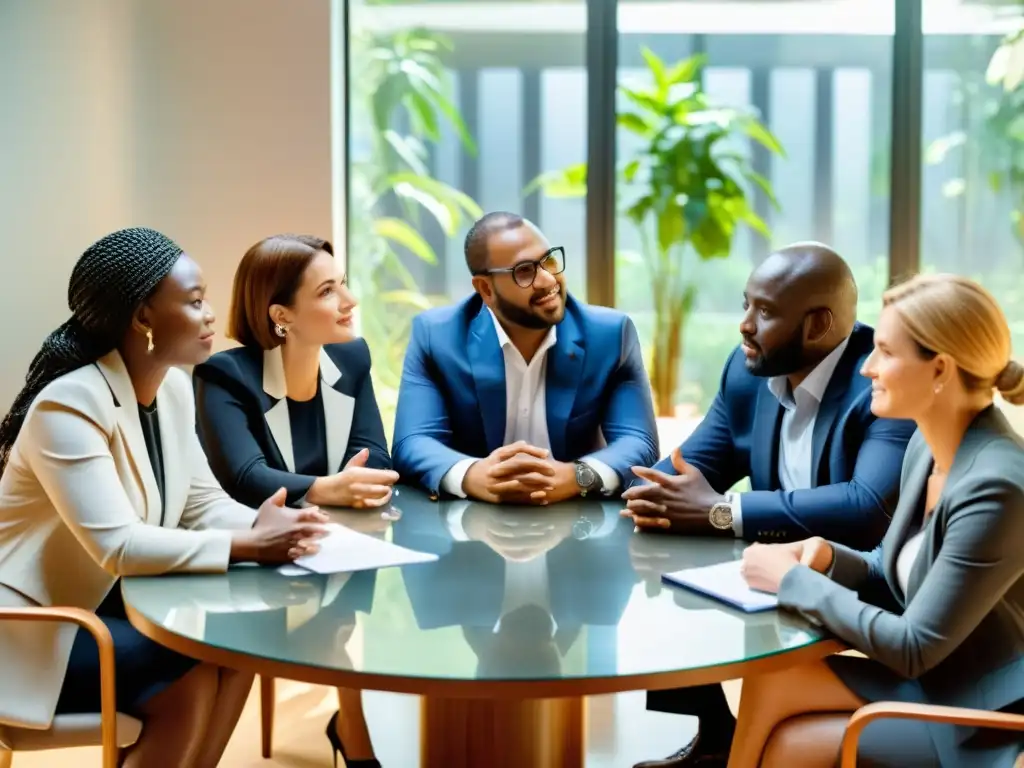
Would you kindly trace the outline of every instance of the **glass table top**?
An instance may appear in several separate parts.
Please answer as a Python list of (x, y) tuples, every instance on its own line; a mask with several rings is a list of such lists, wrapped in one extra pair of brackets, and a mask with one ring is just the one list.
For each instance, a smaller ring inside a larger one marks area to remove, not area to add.
[(654, 533), (635, 533), (630, 519), (619, 516), (622, 501), (576, 501), (545, 508), (504, 507), (459, 500), (434, 502), (418, 490), (402, 487), (385, 517), (378, 511), (332, 511), (333, 520), (409, 548), (438, 554), (434, 562), (350, 574), (286, 576), (269, 567), (237, 566), (222, 574), (123, 578), (124, 601), (151, 622), (181, 636), (234, 653), (315, 668), (409, 678), (473, 681), (603, 678), (672, 672), (734, 664), (801, 648), (824, 638), (821, 630), (796, 616), (778, 611), (748, 614), (661, 581), (661, 573), (738, 558), (745, 544), (731, 540), (686, 538)]

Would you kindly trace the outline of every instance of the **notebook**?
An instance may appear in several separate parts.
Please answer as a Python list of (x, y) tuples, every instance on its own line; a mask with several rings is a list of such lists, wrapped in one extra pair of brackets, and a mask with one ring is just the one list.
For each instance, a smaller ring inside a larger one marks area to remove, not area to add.
[(740, 572), (741, 562), (736, 560), (703, 567), (694, 568), (663, 574), (662, 578), (665, 582), (686, 588), (735, 607), (747, 613), (771, 610), (778, 607), (777, 595), (754, 590), (748, 587)]

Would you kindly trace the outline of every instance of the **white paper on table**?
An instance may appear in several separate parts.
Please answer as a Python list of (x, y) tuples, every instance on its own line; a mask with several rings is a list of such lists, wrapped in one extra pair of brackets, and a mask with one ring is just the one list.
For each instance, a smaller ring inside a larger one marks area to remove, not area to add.
[(767, 610), (777, 607), (778, 600), (776, 595), (751, 589), (747, 584), (740, 571), (741, 561), (735, 560), (709, 566), (687, 569), (662, 575), (663, 580), (684, 587), (734, 606), (746, 612), (753, 612)]
[[(293, 564), (313, 573), (325, 574), (351, 572), (435, 561), (439, 558), (436, 554), (417, 552), (371, 536), (357, 532), (335, 523), (325, 525), (329, 533), (318, 541), (320, 548), (317, 553), (296, 559)], [(282, 566), (281, 571), (289, 575), (296, 575), (291, 566)]]

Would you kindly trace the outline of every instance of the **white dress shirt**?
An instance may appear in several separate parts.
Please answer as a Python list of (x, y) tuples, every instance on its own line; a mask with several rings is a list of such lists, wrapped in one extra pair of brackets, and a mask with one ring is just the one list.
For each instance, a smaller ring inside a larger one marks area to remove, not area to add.
[[(782, 489), (788, 491), (812, 488), (813, 438), (814, 428), (820, 405), (836, 366), (844, 353), (849, 341), (848, 336), (813, 369), (798, 387), (792, 392), (786, 376), (771, 377), (768, 381), (768, 387), (784, 408), (781, 425), (778, 464), (778, 474)], [(732, 493), (731, 498), (733, 521), (733, 531), (737, 537), (742, 537), (742, 493)]]
[[(546, 369), (548, 352), (555, 344), (557, 338), (555, 325), (550, 328), (537, 351), (528, 363), (512, 342), (494, 314), (488, 307), (503, 352), (506, 381), (506, 422), (503, 445), (507, 445), (521, 440), (537, 447), (550, 450), (546, 413)], [(462, 486), (467, 471), (480, 458), (466, 458), (453, 465), (441, 480), (441, 489), (454, 496), (467, 498)], [(619, 486), (619, 476), (603, 462), (589, 457), (584, 457), (579, 460), (584, 462), (601, 477), (603, 493), (613, 493)]]
[[(557, 626), (550, 609), (549, 577), (547, 566), (547, 553), (520, 563), (505, 560), (505, 587), (500, 615), (493, 629), (495, 633), (500, 629), (502, 617), (525, 605), (538, 605), (551, 617), (551, 635), (554, 636)], [(472, 502), (453, 502), (446, 514), (446, 524), (454, 542), (471, 541), (463, 525), (464, 514)], [(602, 538), (610, 534), (620, 523), (618, 511), (601, 508), (609, 505), (596, 507), (603, 512), (602, 523), (586, 538)]]

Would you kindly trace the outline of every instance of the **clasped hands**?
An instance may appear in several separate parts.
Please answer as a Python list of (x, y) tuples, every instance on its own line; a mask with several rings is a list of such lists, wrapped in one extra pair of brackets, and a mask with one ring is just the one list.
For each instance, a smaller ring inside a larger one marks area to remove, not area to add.
[(488, 456), (473, 463), (468, 470), (463, 480), (462, 490), (470, 497), (491, 503), (546, 505), (572, 498), (579, 492), (573, 463), (553, 461), (548, 450), (531, 445), (523, 440), (498, 448)]
[(774, 594), (778, 592), (781, 582), (787, 573), (798, 565), (805, 565), (820, 573), (825, 573), (832, 563), (834, 553), (831, 543), (820, 537), (813, 537), (802, 541), (782, 544), (752, 544), (744, 550), (740, 571), (748, 586), (753, 589)]
[(621, 515), (632, 518), (638, 529), (670, 531), (674, 533), (693, 535), (733, 535), (731, 530), (721, 531), (710, 524), (710, 509), (717, 503), (726, 501), (726, 496), (715, 491), (708, 482), (700, 470), (686, 462), (677, 446), (671, 454), (672, 467), (677, 474), (671, 475), (651, 468), (632, 467), (633, 473), (647, 482), (630, 487), (621, 495), (627, 504)]

